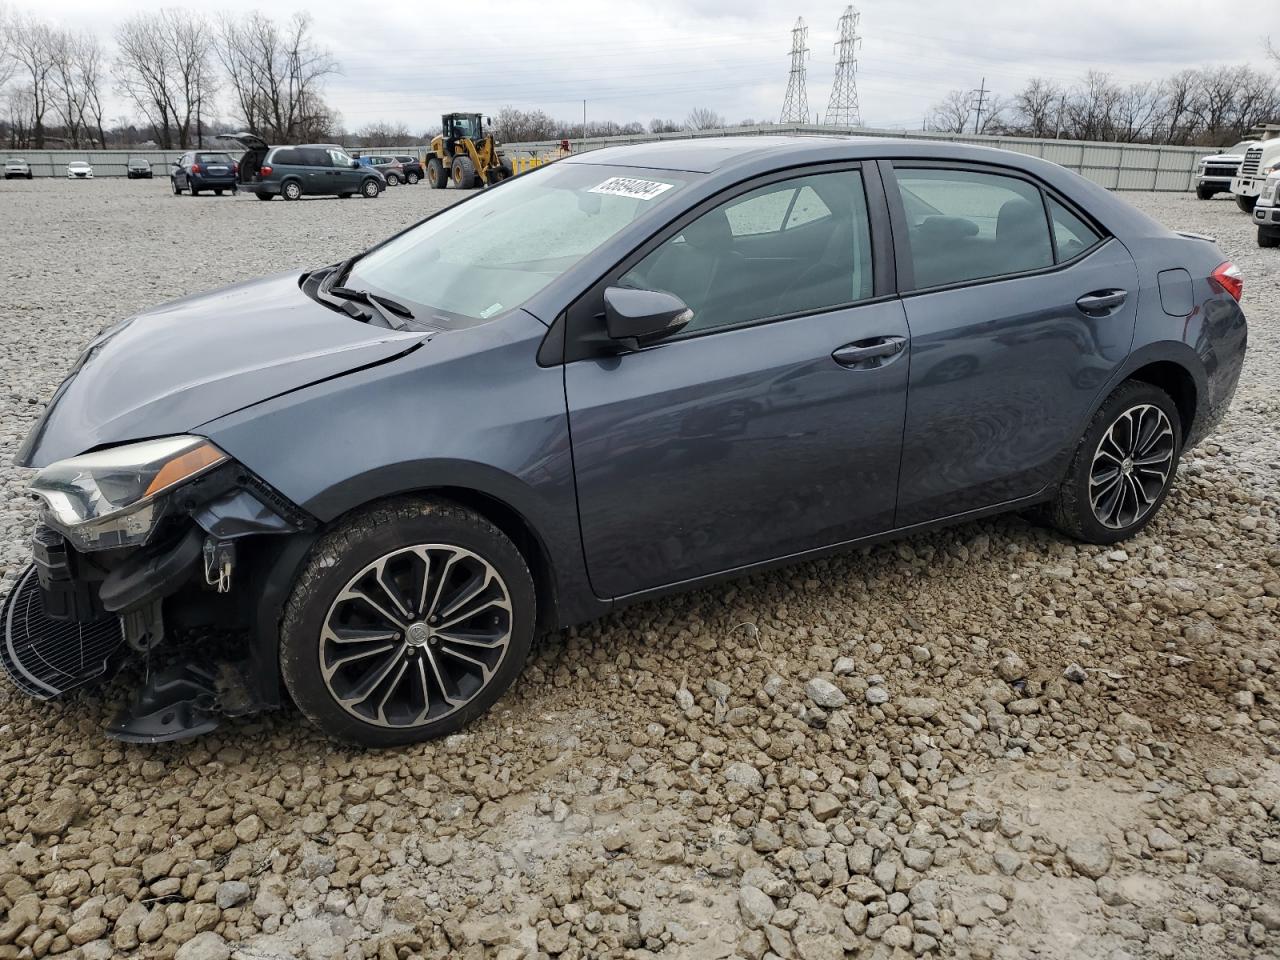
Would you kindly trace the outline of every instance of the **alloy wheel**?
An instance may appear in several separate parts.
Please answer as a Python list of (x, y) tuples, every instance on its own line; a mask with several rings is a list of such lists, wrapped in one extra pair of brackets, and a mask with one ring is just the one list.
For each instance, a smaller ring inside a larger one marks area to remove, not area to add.
[(1160, 408), (1150, 404), (1139, 404), (1122, 412), (1104, 434), (1093, 457), (1089, 478), (1089, 499), (1094, 516), (1103, 525), (1112, 529), (1124, 529), (1141, 520), (1154, 506), (1161, 496), (1172, 470), (1175, 452), (1175, 434), (1168, 417)]
[(465, 706), (484, 689), (506, 656), (513, 629), (512, 606), (507, 585), (491, 563), (470, 550), (450, 544), (423, 544), (398, 549), (369, 564), (352, 578), (331, 604), (322, 628), (319, 649), (321, 675), (334, 701), (352, 716), (372, 725), (397, 728), (418, 726), (442, 718)]

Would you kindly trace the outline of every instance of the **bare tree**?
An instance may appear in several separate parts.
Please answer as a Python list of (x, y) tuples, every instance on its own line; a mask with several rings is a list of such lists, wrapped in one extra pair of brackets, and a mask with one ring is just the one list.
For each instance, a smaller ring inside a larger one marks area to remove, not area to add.
[(96, 36), (84, 34), (75, 47), (76, 74), (83, 93), (83, 122), (86, 127), (91, 123), (97, 144), (101, 147), (106, 147), (106, 135), (104, 121), (105, 110), (103, 94), (105, 58), (101, 45)]
[(29, 99), (31, 127), (31, 139), (35, 148), (40, 150), (45, 144), (45, 118), (49, 110), (53, 84), (53, 51), (55, 44), (54, 31), (45, 23), (26, 13), (11, 20), (7, 31), (9, 55), (17, 65), (17, 72), (21, 74)]
[(10, 147), (15, 149), (28, 146), (30, 140), (33, 100), (29, 88), (19, 85), (9, 87), (5, 100), (5, 107), (9, 129)]
[(1121, 92), (1115, 102), (1114, 118), (1114, 136), (1116, 140), (1127, 142), (1137, 142), (1149, 140), (1163, 108), (1160, 86), (1154, 82), (1132, 83)]
[(682, 128), (678, 121), (667, 119), (660, 119), (656, 118), (650, 121), (648, 129), (650, 133), (658, 134), (663, 133), (671, 133), (680, 131)]
[(508, 106), (501, 109), (495, 118), (495, 131), (501, 140), (514, 143), (549, 140), (555, 138), (561, 125), (548, 114), (540, 110), (526, 111)]
[(12, 53), (12, 40), (11, 36), (12, 24), (12, 17), (8, 8), (5, 4), (0, 4), (0, 90), (5, 87), (17, 72), (18, 64)]
[(1055, 131), (1059, 112), (1066, 93), (1053, 81), (1034, 77), (1013, 97), (1013, 108), (1016, 114), (1014, 128), (1022, 135), (1039, 138), (1051, 137)]
[(965, 132), (972, 111), (972, 98), (969, 91), (956, 89), (950, 91), (942, 100), (931, 109), (927, 119), (927, 130), (960, 134)]
[(722, 129), (727, 125), (724, 117), (714, 110), (706, 107), (695, 107), (689, 112), (684, 125), (685, 129), (693, 131), (713, 129)]
[(322, 100), (323, 84), (329, 76), (338, 72), (338, 66), (329, 51), (319, 47), (311, 36), (311, 20), (307, 14), (295, 14), (283, 27), (256, 11), (247, 18), (225, 18), (220, 21), (216, 45), (217, 55), (225, 70), (235, 99), (238, 114), (249, 128), (270, 139), (282, 142), (310, 138), (333, 127), (332, 113)]

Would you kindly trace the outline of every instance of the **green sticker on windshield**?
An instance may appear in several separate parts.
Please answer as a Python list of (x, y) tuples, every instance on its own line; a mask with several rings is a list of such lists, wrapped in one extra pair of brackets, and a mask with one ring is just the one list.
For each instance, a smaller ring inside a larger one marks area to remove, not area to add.
[(673, 188), (673, 184), (626, 177), (612, 177), (587, 192), (619, 196), (642, 200), (652, 200), (667, 190)]

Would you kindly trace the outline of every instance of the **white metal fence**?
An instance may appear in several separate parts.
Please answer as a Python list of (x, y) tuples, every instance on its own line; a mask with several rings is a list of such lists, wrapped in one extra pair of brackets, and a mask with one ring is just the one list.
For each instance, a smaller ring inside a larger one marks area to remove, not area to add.
[[(570, 141), (574, 153), (611, 146), (673, 139), (760, 134), (848, 135), (885, 138), (928, 139), (984, 145), (1033, 155), (1058, 163), (1112, 190), (1185, 191), (1193, 189), (1197, 160), (1214, 152), (1213, 148), (949, 134), (929, 132), (909, 132), (811, 125), (763, 125), (706, 131), (633, 135)], [(0, 158), (17, 157), (27, 160), (36, 177), (65, 176), (67, 162), (86, 159), (94, 168), (95, 177), (125, 176), (127, 160), (138, 157), (151, 161), (155, 176), (167, 176), (170, 167), (184, 150), (76, 150), (0, 151)], [(505, 151), (516, 155), (555, 153), (559, 140), (503, 144)], [(428, 149), (424, 144), (410, 147), (363, 147), (350, 149), (361, 154), (411, 154), (420, 156)], [(222, 146), (214, 142), (203, 149), (211, 151), (224, 150), (237, 157), (241, 148), (234, 144)]]
[[(661, 134), (644, 134), (570, 141), (573, 152), (580, 152), (618, 145), (698, 137), (750, 135), (755, 134), (848, 136), (937, 140), (989, 146), (1041, 157), (1066, 167), (1110, 189), (1156, 191), (1185, 191), (1193, 189), (1197, 163), (1201, 157), (1216, 152), (1213, 148), (949, 134), (930, 132), (910, 132), (812, 125), (763, 125), (715, 130)], [(503, 146), (510, 152), (542, 153), (556, 150), (559, 140), (529, 143), (510, 143)]]

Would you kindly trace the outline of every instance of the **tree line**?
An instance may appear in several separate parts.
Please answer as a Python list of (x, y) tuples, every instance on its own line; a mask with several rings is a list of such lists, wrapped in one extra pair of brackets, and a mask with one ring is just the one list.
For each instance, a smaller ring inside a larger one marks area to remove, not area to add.
[[(1185, 69), (1160, 81), (1120, 84), (1104, 71), (1091, 71), (1073, 85), (1035, 77), (1013, 94), (988, 93), (979, 101), (974, 91), (952, 90), (930, 110), (925, 126), (933, 131), (1135, 143), (1214, 146), (1236, 143), (1262, 122), (1280, 122), (1280, 79), (1273, 73), (1245, 65)], [(1280, 65), (1276, 51), (1268, 46), (1268, 55)]]
[[(158, 147), (169, 149), (203, 146), (205, 139), (236, 127), (251, 129), (275, 143), (326, 139), (341, 127), (341, 117), (324, 102), (324, 82), (339, 70), (336, 59), (314, 41), (310, 16), (301, 12), (282, 22), (255, 11), (246, 17), (219, 16), (216, 20), (197, 12), (174, 9), (138, 13), (125, 20), (114, 33), (114, 53), (109, 58), (99, 38), (92, 33), (59, 27), (33, 14), (10, 14), (0, 7), (0, 136), (13, 147), (44, 148), (52, 143), (76, 148), (135, 142), (143, 130)], [(129, 104), (139, 122), (117, 117), (109, 127), (104, 102), (112, 90)], [(220, 98), (231, 104), (231, 123), (219, 109)]]

